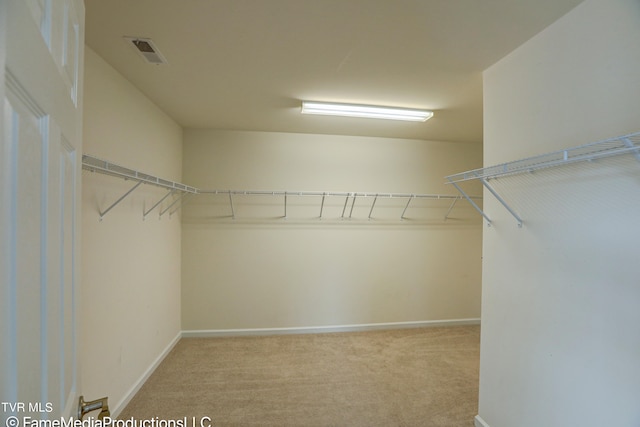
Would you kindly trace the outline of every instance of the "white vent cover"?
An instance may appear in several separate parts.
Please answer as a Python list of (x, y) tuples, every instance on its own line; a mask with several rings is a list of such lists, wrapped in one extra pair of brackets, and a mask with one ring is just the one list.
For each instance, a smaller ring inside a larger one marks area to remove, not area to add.
[(123, 37), (136, 51), (140, 55), (144, 58), (146, 62), (158, 65), (159, 64), (166, 64), (167, 61), (157, 48), (152, 40), (148, 38), (132, 37)]

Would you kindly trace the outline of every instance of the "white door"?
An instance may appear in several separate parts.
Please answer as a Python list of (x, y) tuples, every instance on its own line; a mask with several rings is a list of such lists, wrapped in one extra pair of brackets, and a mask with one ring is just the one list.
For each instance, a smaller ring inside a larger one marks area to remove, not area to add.
[(0, 127), (0, 246), (0, 355), (0, 404), (1, 426), (13, 427), (17, 418), (21, 427), (25, 418), (54, 420), (72, 415), (77, 409), (78, 381), (76, 324), (79, 257), (79, 212), (82, 107), (81, 100), (84, 23), (84, 6), (82, 0), (0, 0)]

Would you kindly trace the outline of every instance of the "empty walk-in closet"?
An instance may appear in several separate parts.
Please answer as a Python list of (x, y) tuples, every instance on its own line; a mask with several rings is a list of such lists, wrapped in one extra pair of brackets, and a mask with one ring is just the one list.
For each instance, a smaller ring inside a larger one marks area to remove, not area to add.
[(639, 78), (640, 4), (634, 0), (546, 0), (537, 2), (401, 0), (176, 2), (72, 0), (30, 1), (10, 0), (0, 4), (0, 64), (3, 80), (0, 222), (2, 293), (1, 409), (2, 421), (13, 427), (29, 424), (22, 417), (45, 420), (108, 417), (132, 424), (150, 419), (174, 427), (241, 425), (374, 425), (507, 427), (636, 426), (640, 424), (640, 359), (636, 215), (640, 190)]

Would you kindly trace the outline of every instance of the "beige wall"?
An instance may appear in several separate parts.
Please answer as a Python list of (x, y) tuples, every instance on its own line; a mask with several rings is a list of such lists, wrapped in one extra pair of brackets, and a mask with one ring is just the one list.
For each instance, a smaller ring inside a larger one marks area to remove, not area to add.
[[(640, 208), (639, 165), (633, 155), (491, 181), (525, 220), (522, 230), (496, 201), (485, 194), (485, 209), (495, 224), (485, 229), (483, 251), (482, 331), (479, 415), (489, 427), (639, 426), (640, 420), (640, 322), (638, 274), (640, 230), (636, 216)], [(640, 83), (637, 71), (640, 67), (640, 3), (635, 0), (588, 0), (484, 73), (485, 163), (489, 165), (639, 131)]]
[[(288, 218), (283, 220), (283, 198), (270, 197), (251, 199), (235, 196), (236, 219), (230, 219), (229, 196), (197, 196), (186, 206), (183, 219), (182, 330), (215, 330), (308, 327), (479, 318), (481, 224), (479, 215), (465, 202), (459, 202), (448, 222), (442, 220), (451, 201), (415, 202), (407, 212), (408, 220), (398, 221), (406, 201), (379, 201), (371, 221), (367, 220), (372, 199), (358, 200), (352, 220), (339, 220), (345, 198), (327, 199), (322, 220), (318, 220), (321, 199), (288, 199)], [(398, 193), (455, 193), (455, 189), (443, 184), (445, 175), (481, 166), (481, 144), (461, 144), (408, 140), (317, 135), (199, 130), (185, 130), (183, 170), (185, 182), (203, 189), (391, 192)]]
[[(143, 205), (148, 208), (164, 194), (163, 190), (143, 185), (99, 221), (98, 209), (105, 209), (134, 185), (121, 179), (83, 171), (82, 214), (82, 310), (80, 314), (81, 338), (81, 391), (87, 400), (108, 395), (112, 410), (117, 412), (146, 372), (180, 332), (180, 218), (166, 216), (159, 220), (157, 214), (142, 220)], [(87, 47), (85, 67), (84, 153), (165, 178), (181, 181), (182, 129), (91, 50)]]

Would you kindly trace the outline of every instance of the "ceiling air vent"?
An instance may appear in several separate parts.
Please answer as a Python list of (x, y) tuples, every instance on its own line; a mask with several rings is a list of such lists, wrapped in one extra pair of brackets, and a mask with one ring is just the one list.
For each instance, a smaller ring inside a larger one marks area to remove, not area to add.
[(159, 51), (152, 40), (147, 38), (131, 37), (125, 37), (125, 40), (134, 47), (135, 50), (144, 58), (146, 62), (154, 64), (166, 64), (167, 62), (163, 55)]

